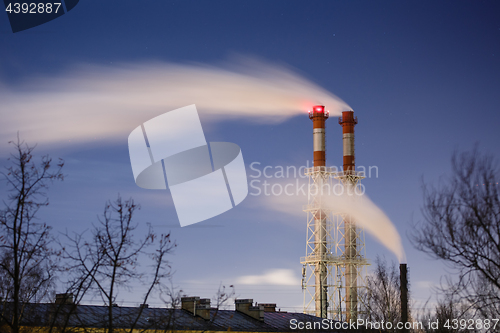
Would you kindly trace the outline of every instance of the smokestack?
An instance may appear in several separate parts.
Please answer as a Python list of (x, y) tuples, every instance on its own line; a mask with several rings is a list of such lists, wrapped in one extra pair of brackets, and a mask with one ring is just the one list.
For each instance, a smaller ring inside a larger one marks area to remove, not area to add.
[[(407, 268), (407, 264), (400, 264), (400, 289), (401, 311), (401, 322), (405, 324), (408, 320), (408, 283)], [(408, 329), (404, 327), (401, 331), (401, 332), (406, 333), (408, 333)]]
[[(320, 201), (316, 211), (313, 213), (314, 217), (314, 255), (317, 259), (314, 270), (315, 280), (315, 308), (316, 316), (323, 318), (327, 318), (328, 306), (327, 268), (325, 259), (327, 254), (327, 234), (326, 225), (327, 213), (322, 209)], [(324, 105), (316, 105), (309, 113), (309, 117), (313, 122), (313, 145), (314, 171), (318, 175), (323, 174), (326, 170), (325, 122), (329, 115), (329, 111), (325, 111)], [(316, 178), (316, 184), (322, 192), (324, 179), (321, 176)]]
[[(346, 321), (356, 321), (358, 312), (357, 273), (358, 267), (353, 262), (358, 258), (357, 241), (357, 228), (355, 222), (349, 215), (344, 218), (344, 233), (345, 245), (344, 254), (346, 262), (345, 267), (346, 303)], [(357, 182), (355, 170), (354, 127), (358, 122), (357, 117), (354, 117), (354, 111), (343, 111), (342, 115), (339, 119), (339, 123), (342, 127), (343, 131), (343, 171), (344, 186), (348, 187), (347, 191), (352, 193)]]
[(354, 171), (355, 169), (354, 138), (354, 127), (358, 122), (357, 117), (354, 117), (354, 111), (343, 111), (342, 116), (339, 120), (339, 124), (342, 126), (343, 132), (343, 167), (345, 172), (349, 170)]
[(313, 134), (314, 150), (313, 154), (314, 162), (314, 167), (325, 166), (326, 161), (325, 144), (325, 122), (329, 115), (329, 111), (325, 111), (325, 106), (321, 105), (314, 106), (312, 111), (309, 111), (309, 117), (313, 122)]

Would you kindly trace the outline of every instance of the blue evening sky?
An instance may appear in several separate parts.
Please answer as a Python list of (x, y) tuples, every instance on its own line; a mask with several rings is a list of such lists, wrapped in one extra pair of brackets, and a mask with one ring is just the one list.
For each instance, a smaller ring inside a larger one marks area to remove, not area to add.
[[(102, 211), (106, 200), (115, 199), (118, 192), (125, 198), (132, 197), (143, 206), (136, 220), (142, 228), (149, 221), (158, 232), (171, 232), (178, 245), (171, 258), (174, 284), (190, 295), (212, 297), (220, 284), (234, 284), (237, 296), (260, 302), (276, 302), (281, 310), (300, 311), (302, 304), (300, 257), (305, 255), (306, 215), (296, 206), (297, 213), (286, 214), (265, 204), (266, 197), (249, 196), (233, 210), (190, 227), (180, 228), (169, 192), (144, 190), (135, 185), (131, 170), (127, 144), (128, 134), (142, 122), (171, 109), (141, 116), (142, 109), (128, 110), (119, 118), (99, 118), (94, 126), (101, 128), (121, 123), (112, 140), (97, 135), (91, 140), (74, 140), (63, 131), (58, 142), (30, 135), (32, 119), (44, 119), (36, 103), (19, 115), (11, 96), (44, 98), (44, 83), (63, 79), (82, 66), (116, 67), (122, 65), (169, 63), (218, 67), (240, 56), (286, 67), (338, 96), (351, 106), (359, 120), (356, 130), (356, 159), (358, 165), (378, 167), (378, 174), (364, 181), (368, 195), (389, 216), (401, 235), (407, 256), (413, 297), (423, 303), (432, 293), (430, 288), (447, 272), (443, 264), (432, 260), (413, 248), (407, 237), (411, 222), (421, 221), (422, 179), (433, 184), (450, 173), (450, 159), (454, 149), (469, 150), (478, 142), (481, 150), (498, 156), (500, 88), (500, 3), (496, 1), (195, 1), (84, 0), (68, 13), (51, 22), (22, 32), (12, 33), (6, 14), (0, 14), (0, 96), (10, 96), (9, 109), (0, 103), (1, 118), (10, 120), (0, 130), (9, 134), (18, 131), (33, 144), (39, 142), (35, 152), (65, 159), (66, 180), (53, 186), (50, 191), (51, 205), (39, 215), (59, 232), (88, 230)], [(241, 147), (248, 174), (252, 176), (251, 162), (260, 162), (262, 166), (301, 166), (312, 159), (312, 124), (306, 113), (266, 123), (245, 118), (213, 119), (198, 108), (207, 141), (232, 141)], [(327, 121), (327, 165), (340, 165), (342, 160), (341, 128), (335, 116)], [(396, 262), (393, 254), (367, 233), (366, 237), (367, 257), (372, 261), (379, 255)], [(138, 304), (138, 298), (124, 294), (117, 303), (127, 305)], [(3, 141), (0, 146), (1, 165), (6, 165), (9, 148)], [(62, 86), (56, 96), (72, 101)], [(272, 284), (279, 271), (285, 278), (282, 283)], [(67, 121), (78, 124), (79, 118), (69, 112)], [(245, 276), (252, 276), (256, 284), (242, 284)], [(79, 75), (67, 77), (68, 85)], [(149, 303), (161, 306), (158, 299)]]

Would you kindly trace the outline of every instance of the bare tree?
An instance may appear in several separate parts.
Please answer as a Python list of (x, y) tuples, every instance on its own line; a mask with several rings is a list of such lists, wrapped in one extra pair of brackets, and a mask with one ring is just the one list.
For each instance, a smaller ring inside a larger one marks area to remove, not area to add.
[(236, 294), (235, 290), (233, 285), (229, 285), (230, 291), (226, 291), (226, 286), (220, 284), (217, 292), (213, 298), (211, 299), (213, 300), (215, 305), (216, 313), (221, 309), (222, 309), (228, 305), (227, 303), (232, 299), (234, 299)]
[(63, 164), (62, 160), (53, 165), (52, 159), (44, 155), (39, 163), (34, 163), (32, 154), (35, 147), (29, 146), (18, 138), (16, 142), (10, 142), (16, 150), (9, 159), (12, 163), (0, 174), (8, 192), (7, 199), (3, 201), (4, 208), (0, 212), (0, 297), (3, 301), (2, 308), (0, 312), (0, 321), (15, 333), (19, 332), (22, 320), (29, 315), (25, 312), (27, 303), (39, 302), (45, 298), (53, 281), (57, 264), (54, 258), (55, 253), (50, 246), (52, 239), (50, 235), (50, 228), (47, 224), (38, 222), (36, 216), (40, 208), (48, 205), (47, 191), (50, 183), (56, 180), (64, 180), (61, 171)]
[[(451, 295), (444, 295), (444, 298), (439, 299), (434, 309), (430, 309), (427, 302), (419, 312), (417, 319), (417, 321), (424, 323), (423, 328), (420, 332), (431, 333), (471, 333), (488, 331), (487, 329), (480, 329), (475, 327), (475, 322), (473, 318), (473, 312), (468, 304), (461, 302), (458, 298)], [(479, 325), (483, 328), (484, 328), (484, 325)]]
[(458, 279), (447, 278), (447, 284), (441, 290), (461, 302), (466, 302), (484, 318), (500, 318), (500, 223), (499, 170), (492, 156), (478, 153), (477, 146), (472, 152), (454, 153), (452, 159), (452, 176), (443, 184), (438, 187), (424, 186), (424, 203), (423, 212), (425, 220), (420, 226), (416, 224), (411, 239), (416, 248), (436, 259), (443, 261), (454, 270)]
[[(126, 327), (132, 332), (141, 316), (143, 308), (154, 289), (159, 287), (162, 279), (169, 277), (170, 269), (166, 256), (176, 246), (170, 239), (170, 234), (162, 235), (155, 234), (149, 225), (145, 236), (141, 240), (133, 234), (138, 225), (133, 223), (133, 218), (135, 211), (140, 208), (131, 199), (124, 201), (119, 196), (116, 201), (106, 203), (103, 215), (99, 219), (99, 223), (93, 227), (91, 239), (87, 241), (82, 234), (67, 235), (70, 245), (63, 249), (65, 256), (69, 261), (68, 271), (72, 273), (71, 284), (80, 295), (80, 300), (88, 289), (100, 297), (107, 307), (105, 317), (107, 332), (113, 332), (115, 325), (115, 321), (127, 321)], [(124, 289), (130, 289), (134, 282), (148, 287), (142, 299), (140, 310), (132, 315), (128, 314), (128, 318), (119, 318), (115, 303), (119, 292)], [(141, 271), (141, 263), (146, 262), (150, 259), (149, 274)], [(158, 244), (154, 251), (149, 251), (154, 244)]]
[(366, 303), (369, 321), (391, 323), (393, 328), (388, 330), (390, 332), (395, 332), (397, 323), (401, 321), (401, 309), (400, 286), (400, 281), (395, 264), (390, 265), (383, 259), (377, 257), (375, 264), (375, 270), (372, 274), (367, 276), (367, 286), (368, 290)]

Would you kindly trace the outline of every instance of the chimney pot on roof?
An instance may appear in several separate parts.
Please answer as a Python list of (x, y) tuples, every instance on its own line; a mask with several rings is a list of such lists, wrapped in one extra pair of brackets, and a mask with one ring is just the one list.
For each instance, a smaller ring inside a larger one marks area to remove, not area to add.
[(196, 315), (197, 315), (206, 320), (210, 320), (210, 312), (211, 308), (210, 303), (210, 299), (200, 299), (199, 302), (200, 303), (196, 305)]
[(276, 312), (276, 303), (260, 303), (258, 304), (264, 307), (264, 312)]
[(56, 297), (55, 304), (74, 304), (74, 297), (73, 293), (62, 293), (60, 294), (56, 294)]
[(243, 313), (251, 317), (260, 321), (264, 321), (264, 306), (261, 305), (253, 306), (252, 307), (253, 299), (236, 299), (235, 302), (235, 307), (236, 311)]
[(206, 320), (210, 320), (210, 299), (201, 299), (198, 296), (194, 297), (181, 297), (181, 308), (196, 316), (200, 316), (202, 318)]
[(181, 308), (195, 315), (196, 314), (195, 310), (196, 303), (197, 305), (201, 297), (182, 297), (181, 300)]

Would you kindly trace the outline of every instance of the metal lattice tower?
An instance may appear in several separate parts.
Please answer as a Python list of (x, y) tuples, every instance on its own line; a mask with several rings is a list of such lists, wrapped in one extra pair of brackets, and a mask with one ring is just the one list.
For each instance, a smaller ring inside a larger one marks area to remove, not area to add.
[[(343, 300), (339, 299), (338, 306), (345, 304), (345, 321), (356, 321), (359, 314), (364, 312), (364, 302), (366, 290), (366, 267), (368, 263), (366, 259), (366, 254), (363, 229), (357, 227), (355, 220), (350, 216), (346, 214), (338, 214), (337, 223), (336, 252), (339, 256), (340, 261), (337, 265), (337, 269), (344, 280), (344, 288)], [(365, 177), (362, 174), (355, 171), (355, 141), (354, 128), (358, 121), (353, 111), (344, 111), (339, 119), (339, 123), (342, 127), (343, 133), (343, 172), (337, 173), (335, 178), (341, 181), (346, 196), (346, 194), (354, 199), (356, 198), (359, 181)]]
[(316, 195), (316, 189), (324, 188), (325, 192), (332, 188), (334, 178), (340, 181), (346, 190), (354, 190), (359, 181), (364, 178), (362, 174), (350, 171), (346, 172), (335, 172), (336, 168), (320, 167), (306, 168), (306, 173), (309, 177), (309, 188), (315, 189), (309, 193), (309, 204), (302, 208), (307, 214), (306, 256), (300, 259), (303, 266), (302, 277), (302, 288), (304, 292), (304, 312), (318, 317), (349, 321), (349, 319), (355, 321), (359, 314), (366, 313), (365, 299), (366, 293), (366, 266), (370, 264), (366, 259), (366, 254), (364, 230), (356, 225), (353, 219), (348, 215), (330, 211), (323, 202), (327, 196)]
[[(366, 306), (365, 302), (367, 290), (366, 285), (366, 268), (369, 264), (366, 258), (366, 252), (364, 232), (363, 228), (358, 227), (352, 217), (346, 214), (341, 214), (337, 213), (334, 218), (336, 220), (335, 243), (335, 253), (338, 259), (335, 265), (335, 269), (337, 273), (337, 285), (341, 286), (336, 288), (334, 303), (331, 305), (337, 310), (332, 319), (350, 321), (356, 321), (359, 314), (366, 314)], [(365, 177), (361, 173), (349, 170), (337, 173), (334, 177), (340, 181), (346, 191), (354, 192), (359, 184), (359, 181)]]
[[(334, 265), (338, 260), (333, 254), (335, 244), (333, 238), (334, 226), (331, 213), (322, 202), (323, 198), (321, 194), (321, 190), (330, 186), (333, 173), (331, 169), (324, 166), (314, 166), (316, 167), (306, 169), (306, 173), (309, 177), (309, 204), (303, 208), (307, 213), (307, 227), (306, 256), (301, 258), (301, 264), (303, 264), (302, 281), (302, 286), (304, 293), (304, 313), (312, 314), (318, 317), (327, 318), (332, 309), (327, 306), (333, 302), (331, 291), (335, 288), (333, 284), (336, 282)], [(316, 189), (314, 194), (312, 189)]]
[(319, 317), (340, 320), (356, 320), (358, 315), (365, 312), (364, 300), (366, 293), (366, 269), (367, 263), (363, 229), (356, 226), (355, 222), (350, 216), (329, 210), (324, 201), (332, 191), (332, 178), (336, 178), (346, 191), (355, 191), (363, 175), (354, 171), (354, 125), (358, 123), (352, 111), (343, 112), (343, 118), (338, 119), (343, 128), (344, 154), (344, 171), (339, 173), (336, 168), (326, 168), (325, 137), (325, 120), (329, 117), (323, 106), (315, 106), (308, 116), (313, 120), (314, 154), (314, 167), (305, 170), (309, 178), (309, 186), (308, 205), (304, 207), (307, 217), (306, 256), (300, 259), (303, 265), (302, 276), (302, 288), (304, 292), (304, 312)]

